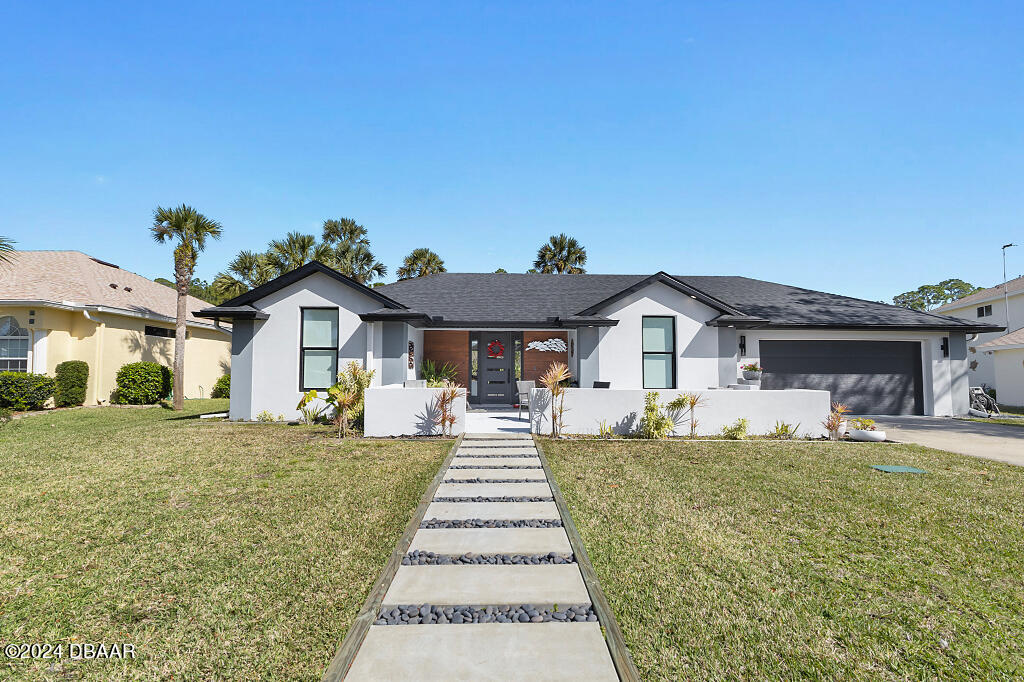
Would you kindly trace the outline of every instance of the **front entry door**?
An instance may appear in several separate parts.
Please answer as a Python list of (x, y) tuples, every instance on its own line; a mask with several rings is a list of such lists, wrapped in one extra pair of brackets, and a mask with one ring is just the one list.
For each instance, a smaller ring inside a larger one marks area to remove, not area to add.
[(483, 404), (512, 404), (514, 389), (512, 371), (512, 361), (514, 351), (511, 332), (481, 332), (479, 344), (479, 402)]

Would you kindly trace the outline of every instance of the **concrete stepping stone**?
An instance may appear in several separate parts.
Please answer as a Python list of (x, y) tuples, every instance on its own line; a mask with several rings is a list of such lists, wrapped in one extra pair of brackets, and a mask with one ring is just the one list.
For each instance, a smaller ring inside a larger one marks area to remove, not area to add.
[(550, 564), (546, 565), (484, 565), (400, 566), (383, 599), (383, 606), (409, 604), (465, 605), (542, 604), (571, 604), (590, 603), (590, 598), (577, 564)]
[(489, 458), (465, 456), (456, 456), (451, 463), (452, 465), (463, 466), (471, 466), (488, 467), (489, 465), (500, 466), (533, 466), (540, 467), (541, 463), (539, 458), (535, 456), (510, 457), (506, 458)]
[(563, 528), (499, 528), (497, 529), (419, 529), (413, 538), (409, 551), (421, 551), (452, 555), (462, 555), (467, 553), (482, 554), (546, 554), (552, 552), (568, 555), (572, 553), (571, 545)]
[(480, 433), (466, 434), (462, 442), (468, 442), (484, 440), (517, 440), (533, 442), (532, 435), (523, 433)]
[(441, 483), (438, 487), (434, 497), (501, 497), (505, 496), (520, 497), (551, 496), (552, 492), (548, 483), (544, 482), (532, 483)]
[(452, 520), (475, 519), (498, 520), (530, 520), (534, 519), (555, 520), (560, 518), (556, 505), (552, 502), (488, 502), (484, 503), (468, 502), (464, 503), (456, 502), (432, 502), (428, 506), (424, 516), (426, 520), (435, 519)]
[(547, 482), (543, 469), (456, 469), (448, 468), (445, 473), (443, 480), (474, 479), (535, 479)]
[(465, 682), (481, 680), (529, 680), (535, 682), (575, 679), (597, 682), (612, 682), (618, 680), (598, 623), (559, 623), (515, 624), (488, 623), (471, 625), (433, 625), (371, 626), (346, 678), (350, 682), (411, 679), (423, 681)]

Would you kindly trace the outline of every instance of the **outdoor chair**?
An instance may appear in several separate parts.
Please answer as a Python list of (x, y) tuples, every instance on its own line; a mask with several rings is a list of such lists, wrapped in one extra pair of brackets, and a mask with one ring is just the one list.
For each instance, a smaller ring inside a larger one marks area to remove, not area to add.
[(610, 388), (610, 381), (593, 381), (593, 388), (598, 389), (606, 389)]
[(516, 381), (516, 385), (518, 396), (518, 410), (517, 418), (521, 418), (522, 410), (525, 405), (529, 412), (530, 398), (530, 392), (535, 386), (535, 381), (531, 380), (521, 380)]

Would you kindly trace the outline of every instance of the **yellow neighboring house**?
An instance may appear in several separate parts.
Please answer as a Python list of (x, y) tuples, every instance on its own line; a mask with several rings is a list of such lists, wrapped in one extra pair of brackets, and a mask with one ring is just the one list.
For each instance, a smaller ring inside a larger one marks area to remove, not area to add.
[[(11, 263), (0, 263), (0, 371), (28, 371), (53, 375), (56, 365), (66, 360), (83, 360), (90, 366), (86, 404), (109, 404), (118, 368), (130, 362), (152, 361), (172, 366), (177, 293), (173, 289), (77, 251), (19, 251), (11, 254)], [(185, 374), (185, 398), (208, 397), (216, 380), (230, 369), (230, 330), (192, 316), (194, 312), (210, 304), (190, 296), (187, 302), (188, 311)]]

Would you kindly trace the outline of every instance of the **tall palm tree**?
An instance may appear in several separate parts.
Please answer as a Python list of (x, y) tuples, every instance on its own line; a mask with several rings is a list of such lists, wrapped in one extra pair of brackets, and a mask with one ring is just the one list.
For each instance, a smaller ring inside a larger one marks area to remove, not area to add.
[(324, 221), (322, 229), (322, 241), (329, 244), (347, 243), (354, 244), (361, 244), (368, 247), (370, 243), (367, 237), (367, 229), (349, 217), (341, 219), (329, 219)]
[(220, 223), (205, 216), (192, 207), (183, 204), (174, 208), (157, 207), (153, 214), (152, 236), (159, 244), (168, 241), (176, 243), (174, 251), (174, 268), (177, 297), (176, 322), (173, 368), (173, 406), (175, 410), (184, 410), (184, 361), (187, 306), (187, 294), (192, 281), (199, 253), (203, 251), (209, 238), (220, 239), (223, 229)]
[(0, 262), (11, 262), (11, 255), (15, 250), (13, 245), (15, 242), (8, 237), (0, 236)]
[(403, 260), (403, 265), (396, 270), (396, 274), (399, 279), (405, 279), (446, 272), (444, 262), (439, 255), (428, 248), (416, 248)]
[(544, 244), (538, 251), (537, 257), (534, 262), (534, 268), (541, 273), (550, 274), (554, 273), (563, 274), (585, 274), (585, 269), (581, 266), (585, 265), (587, 257), (585, 248), (577, 242), (577, 240), (562, 233), (556, 236), (551, 236), (548, 243)]

